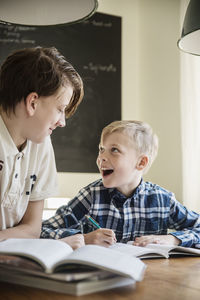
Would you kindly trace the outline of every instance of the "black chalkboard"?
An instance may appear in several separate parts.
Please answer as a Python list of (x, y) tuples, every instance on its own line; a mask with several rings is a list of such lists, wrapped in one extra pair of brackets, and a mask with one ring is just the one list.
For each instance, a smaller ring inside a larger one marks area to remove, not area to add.
[(0, 24), (0, 64), (4, 60), (9, 53), (15, 49), (36, 46), (55, 46), (77, 70), (83, 79), (85, 94), (84, 99), (74, 116), (68, 120), (65, 128), (59, 128), (52, 134), (52, 140), (55, 151), (58, 172), (98, 172), (96, 165), (96, 158), (98, 151), (98, 147), (100, 134), (103, 127), (112, 121), (121, 119), (121, 17), (100, 13), (95, 13), (91, 18), (83, 22), (77, 24), (42, 27), (18, 26)]

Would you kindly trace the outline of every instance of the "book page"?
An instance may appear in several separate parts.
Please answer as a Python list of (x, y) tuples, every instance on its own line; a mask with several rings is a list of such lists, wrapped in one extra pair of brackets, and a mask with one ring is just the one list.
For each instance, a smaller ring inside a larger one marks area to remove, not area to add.
[(76, 270), (75, 272), (71, 271), (66, 272), (52, 273), (50, 274), (43, 271), (41, 266), (29, 259), (16, 256), (0, 255), (0, 269), (3, 274), (3, 271), (8, 272), (12, 272), (10, 273), (16, 272), (18, 273), (36, 276), (63, 281), (68, 282), (86, 279), (93, 279), (95, 278), (99, 279), (113, 276), (113, 273), (106, 271), (98, 270), (88, 271)]
[(148, 258), (159, 257), (159, 256), (167, 258), (172, 254), (187, 255), (191, 255), (200, 256), (200, 251), (199, 249), (184, 247), (171, 245), (157, 244), (148, 244), (148, 245), (144, 247), (134, 246), (131, 241), (126, 244), (120, 243), (115, 243), (117, 244), (111, 246), (110, 248), (112, 248), (116, 250), (124, 253), (131, 254), (137, 257), (142, 258)]
[(69, 245), (63, 242), (57, 240), (49, 239), (8, 239), (0, 242), (0, 253), (14, 255), (19, 255), (30, 258), (41, 264), (46, 272), (51, 272), (52, 267), (57, 261), (62, 260), (68, 256), (73, 250)]
[(170, 245), (152, 244), (147, 245), (148, 249), (149, 248), (158, 250), (157, 249), (164, 251), (168, 251), (169, 254), (180, 254), (185, 255), (183, 254), (191, 255), (200, 256), (200, 250), (195, 248), (186, 247)]
[(128, 255), (123, 255), (125, 254), (114, 250), (100, 246), (94, 245), (87, 245), (83, 247), (76, 250), (67, 257), (68, 258), (63, 260), (55, 266), (66, 263), (71, 263), (95, 267), (121, 275), (132, 278), (138, 281), (142, 280), (144, 272), (146, 267), (144, 263), (140, 260), (135, 257)]
[(4, 267), (12, 269), (25, 270), (29, 270), (30, 272), (37, 271), (44, 273), (43, 268), (42, 266), (35, 261), (32, 260), (26, 257), (3, 254), (0, 254), (0, 268)]
[(122, 253), (125, 253), (136, 257), (143, 258), (158, 257), (162, 256), (167, 258), (168, 256), (168, 250), (166, 249), (155, 248), (151, 249), (147, 247), (143, 247), (135, 246), (129, 243), (125, 244), (121, 243), (117, 243), (113, 245), (109, 247), (109, 248), (113, 249)]

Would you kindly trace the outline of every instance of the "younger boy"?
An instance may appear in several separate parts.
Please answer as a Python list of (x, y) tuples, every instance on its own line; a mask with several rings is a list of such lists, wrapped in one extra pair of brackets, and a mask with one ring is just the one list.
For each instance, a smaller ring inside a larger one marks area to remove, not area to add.
[[(144, 246), (150, 243), (157, 243), (178, 245), (191, 247), (200, 242), (200, 215), (187, 209), (175, 199), (174, 194), (153, 183), (143, 181), (142, 176), (149, 169), (157, 154), (158, 146), (158, 140), (156, 136), (149, 125), (138, 121), (116, 121), (105, 127), (102, 132), (99, 148), (99, 154), (97, 158), (97, 163), (102, 179), (96, 181), (81, 189), (77, 196), (69, 202), (69, 205), (60, 207), (56, 212), (55, 216), (43, 222), (42, 237), (57, 238), (69, 235), (71, 230), (75, 230), (82, 222), (83, 228), (85, 244), (97, 244), (108, 246), (115, 242), (115, 237), (118, 242), (123, 242), (134, 241), (133, 245)], [(107, 228), (107, 232), (104, 232), (105, 229), (99, 229), (92, 231), (86, 220), (85, 215), (90, 215), (103, 228)], [(175, 229), (175, 232), (168, 234), (168, 229)]]
[[(83, 95), (83, 86), (82, 81), (79, 75), (75, 70), (55, 48), (49, 48), (35, 47), (16, 51), (7, 57), (0, 70), (0, 239), (13, 238), (36, 238), (40, 236), (43, 206), (44, 199), (53, 195), (56, 190), (56, 170), (54, 154), (51, 142), (50, 136), (55, 128), (65, 126), (65, 117), (71, 116), (75, 111), (82, 99)], [(81, 235), (78, 235), (66, 240), (74, 247), (84, 243)]]

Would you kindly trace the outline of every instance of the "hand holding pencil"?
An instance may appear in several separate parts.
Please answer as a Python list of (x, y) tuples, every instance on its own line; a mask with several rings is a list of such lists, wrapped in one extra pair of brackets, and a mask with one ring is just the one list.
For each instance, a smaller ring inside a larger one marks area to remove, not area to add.
[(89, 215), (85, 215), (85, 216), (89, 222), (93, 225), (94, 228), (99, 229), (101, 228), (99, 224), (90, 216)]
[(116, 239), (114, 231), (110, 229), (101, 228), (99, 224), (91, 217), (87, 215), (85, 216), (88, 220), (88, 222), (90, 222), (97, 230), (94, 231), (86, 234), (84, 234), (85, 244), (93, 244), (100, 245), (106, 247), (108, 247), (116, 243)]

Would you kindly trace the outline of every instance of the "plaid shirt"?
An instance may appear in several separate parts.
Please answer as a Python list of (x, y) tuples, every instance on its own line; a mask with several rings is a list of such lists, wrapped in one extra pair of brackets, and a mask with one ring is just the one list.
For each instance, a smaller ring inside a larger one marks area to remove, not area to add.
[(141, 181), (140, 185), (136, 189), (133, 195), (128, 199), (115, 188), (105, 188), (101, 180), (97, 180), (79, 191), (78, 195), (70, 201), (68, 205), (62, 206), (57, 210), (55, 215), (49, 219), (43, 222), (41, 238), (50, 238), (59, 239), (79, 232), (88, 233), (94, 230), (85, 217), (88, 214), (97, 221), (102, 228), (108, 228), (114, 231), (118, 242), (125, 243), (139, 236), (146, 235), (166, 235), (169, 229), (173, 229), (176, 231), (170, 233), (179, 239), (181, 246), (191, 247), (200, 242), (200, 215), (192, 211), (187, 209), (180, 203), (176, 200), (174, 194), (153, 183)]

